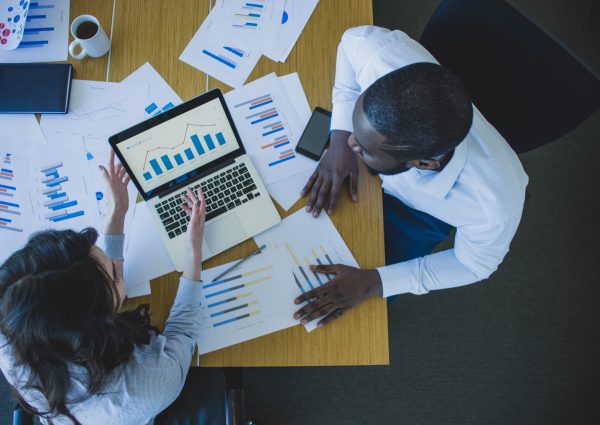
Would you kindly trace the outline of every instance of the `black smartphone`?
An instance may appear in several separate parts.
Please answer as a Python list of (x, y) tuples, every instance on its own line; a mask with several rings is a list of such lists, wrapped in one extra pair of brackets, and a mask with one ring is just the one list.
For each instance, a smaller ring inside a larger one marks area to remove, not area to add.
[(331, 123), (331, 112), (319, 107), (316, 107), (313, 112), (301, 137), (296, 147), (297, 152), (314, 160), (318, 161), (320, 158), (329, 140), (330, 127)]
[(66, 113), (68, 108), (73, 68), (71, 64), (0, 64), (0, 113)]

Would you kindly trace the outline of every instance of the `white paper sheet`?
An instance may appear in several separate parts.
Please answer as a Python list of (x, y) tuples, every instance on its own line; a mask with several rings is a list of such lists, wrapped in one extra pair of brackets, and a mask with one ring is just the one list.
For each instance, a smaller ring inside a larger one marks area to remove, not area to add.
[(24, 140), (35, 143), (42, 144), (46, 144), (46, 139), (36, 118), (35, 114), (0, 114), (0, 136)]
[(149, 290), (149, 287), (146, 282), (171, 272), (175, 269), (159, 235), (157, 225), (153, 219), (145, 203), (140, 203), (135, 206), (131, 227), (125, 231), (129, 233), (126, 245), (124, 257), (124, 276), (128, 297), (138, 296), (140, 295), (132, 295), (140, 292), (135, 290), (140, 286)]
[[(312, 165), (299, 173), (266, 185), (270, 194), (276, 201), (279, 205), (287, 211), (293, 206), (300, 197), (300, 193), (305, 184), (317, 165), (315, 161), (305, 158), (305, 160), (311, 161)], [(297, 73), (293, 73), (280, 77), (287, 94), (295, 108), (300, 122), (303, 129), (309, 121), (311, 115), (311, 111), (300, 81)]]
[(269, 193), (278, 204), (286, 211), (290, 209), (300, 198), (300, 192), (304, 187), (314, 170), (310, 169), (306, 171), (275, 182), (268, 185), (267, 188)]
[(266, 47), (273, 48), (277, 45), (277, 39), (272, 36), (278, 32), (283, 12), (284, 3), (279, 0), (259, 0), (255, 2), (246, 0), (217, 0), (215, 5), (211, 12), (211, 18), (213, 22), (209, 31), (211, 40), (223, 42), (235, 39), (237, 47), (248, 49), (255, 49), (258, 45), (261, 50)]
[(32, 184), (31, 166), (28, 159), (33, 155), (31, 144), (24, 140), (19, 140), (5, 136), (0, 139), (0, 187), (0, 265), (4, 262), (11, 254), (25, 244), (29, 235), (35, 228), (34, 224), (36, 220), (29, 196), (29, 189)]
[(62, 137), (56, 133), (66, 133), (107, 138), (143, 120), (145, 103), (148, 96), (149, 89), (147, 85), (133, 84), (125, 84), (83, 80), (73, 80), (72, 84), (69, 110), (67, 114), (43, 114), (40, 123), (45, 136), (49, 143)]
[(263, 54), (274, 61), (285, 62), (295, 44), (318, 3), (319, 0), (284, 0), (284, 7), (281, 20), (279, 21), (279, 25), (276, 29), (278, 35), (272, 38), (277, 42), (270, 45), (265, 45), (262, 50)]
[[(89, 191), (90, 176), (83, 160), (83, 149), (80, 145), (80, 153), (75, 149), (60, 151), (48, 145), (34, 145), (26, 141), (18, 141), (11, 139), (4, 139), (0, 142), (2, 169), (0, 176), (1, 192), (0, 199), (0, 227), (5, 227), (0, 231), (6, 236), (8, 230), (14, 234), (7, 239), (1, 236), (3, 252), (12, 252), (33, 232), (49, 229), (72, 229), (77, 231), (89, 226), (98, 227), (100, 219), (95, 202), (94, 194)], [(14, 236), (19, 232), (21, 237)]]
[(68, 49), (69, 15), (70, 0), (41, 0), (35, 5), (30, 5), (22, 41), (17, 49), (9, 51), (0, 51), (0, 63), (22, 63), (63, 61), (67, 59)]
[(239, 266), (217, 282), (210, 282), (235, 262), (203, 271), (202, 324), (198, 341), (199, 354), (203, 354), (213, 351), (296, 325), (298, 321), (293, 319), (293, 314), (297, 308), (292, 302), (297, 292), (289, 276), (278, 266), (281, 262), (277, 251), (268, 247), (262, 253), (253, 257)]
[(213, 24), (212, 13), (206, 19), (182, 53), (179, 59), (234, 88), (242, 86), (256, 65), (261, 56), (258, 50), (243, 48), (236, 45), (240, 42), (233, 37), (223, 37), (216, 41), (211, 38), (210, 33)]
[(122, 81), (121, 84), (145, 85), (149, 86), (148, 97), (144, 105), (144, 118), (155, 116), (180, 104), (182, 100), (153, 67), (148, 61)]
[[(274, 74), (270, 74), (238, 89), (227, 93), (225, 97), (235, 123), (248, 153), (266, 185), (302, 172), (314, 166), (313, 162), (296, 154), (294, 149), (304, 128), (292, 101), (280, 79)], [(293, 97), (303, 96), (301, 92)]]
[[(296, 296), (322, 285), (329, 280), (332, 276), (316, 274), (309, 270), (309, 265), (318, 264), (343, 264), (358, 267), (357, 262), (328, 216), (324, 212), (316, 219), (302, 209), (286, 218), (276, 226), (258, 235), (254, 239), (259, 246), (265, 244), (276, 249), (280, 252), (282, 259), (281, 267), (286, 267), (288, 275), (293, 277), (296, 287)], [(305, 328), (309, 331), (315, 329), (318, 321), (308, 322)], [(297, 310), (301, 306), (295, 306)]]

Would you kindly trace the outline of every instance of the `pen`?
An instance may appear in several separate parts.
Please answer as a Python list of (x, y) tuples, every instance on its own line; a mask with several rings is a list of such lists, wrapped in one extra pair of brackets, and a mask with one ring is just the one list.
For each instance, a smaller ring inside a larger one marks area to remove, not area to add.
[(258, 248), (243, 258), (238, 261), (230, 267), (221, 273), (210, 282), (214, 282), (220, 279), (230, 272), (232, 270), (253, 256), (259, 253), (264, 249), (266, 248), (266, 245), (263, 245)]

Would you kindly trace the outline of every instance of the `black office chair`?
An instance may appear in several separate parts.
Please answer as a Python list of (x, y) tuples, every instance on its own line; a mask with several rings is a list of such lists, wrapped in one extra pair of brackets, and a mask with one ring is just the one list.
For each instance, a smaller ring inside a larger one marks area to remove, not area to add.
[[(243, 373), (242, 368), (191, 368), (188, 374), (182, 391), (178, 398), (164, 411), (155, 418), (155, 425), (251, 425), (255, 423), (246, 418)], [(13, 425), (33, 425), (33, 416), (24, 410), (17, 404), (13, 413)]]
[(517, 153), (526, 152), (555, 140), (574, 129), (597, 110), (600, 106), (600, 81), (591, 71), (549, 35), (503, 0), (443, 0), (428, 22), (420, 41), (436, 58), (440, 63), (453, 71), (465, 84), (475, 104), (486, 118), (493, 124)]

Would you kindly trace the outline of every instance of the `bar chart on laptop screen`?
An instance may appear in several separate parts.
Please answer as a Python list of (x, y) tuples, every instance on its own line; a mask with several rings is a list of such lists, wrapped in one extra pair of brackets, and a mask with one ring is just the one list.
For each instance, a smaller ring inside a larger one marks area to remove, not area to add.
[(171, 119), (159, 125), (141, 133), (119, 144), (119, 149), (143, 188), (147, 191), (186, 174), (209, 162), (238, 148), (237, 141), (219, 100), (216, 99)]
[(295, 152), (290, 143), (288, 132), (287, 124), (283, 115), (279, 110), (271, 94), (267, 93), (263, 95), (234, 105), (234, 108), (244, 113), (245, 120), (252, 126), (259, 141), (261, 150), (269, 158), (267, 162), (267, 167), (281, 167), (283, 164), (296, 158)]

